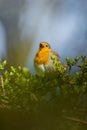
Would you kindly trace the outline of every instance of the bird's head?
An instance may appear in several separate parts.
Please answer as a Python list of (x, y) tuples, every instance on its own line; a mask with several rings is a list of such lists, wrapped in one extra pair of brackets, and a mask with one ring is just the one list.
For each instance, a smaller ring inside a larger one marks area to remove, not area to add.
[(51, 48), (49, 44), (50, 43), (45, 42), (41, 42), (39, 45), (39, 49), (46, 48), (50, 49)]

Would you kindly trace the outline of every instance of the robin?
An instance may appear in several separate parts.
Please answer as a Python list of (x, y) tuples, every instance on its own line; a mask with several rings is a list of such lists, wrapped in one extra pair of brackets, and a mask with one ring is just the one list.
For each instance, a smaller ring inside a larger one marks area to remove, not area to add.
[(56, 61), (60, 61), (60, 59), (58, 53), (57, 53), (51, 49), (50, 44), (46, 42), (42, 42), (39, 44), (39, 48), (36, 54), (34, 59), (34, 63), (36, 71), (39, 76), (44, 76), (45, 73), (55, 72), (55, 67), (53, 63), (52, 56)]

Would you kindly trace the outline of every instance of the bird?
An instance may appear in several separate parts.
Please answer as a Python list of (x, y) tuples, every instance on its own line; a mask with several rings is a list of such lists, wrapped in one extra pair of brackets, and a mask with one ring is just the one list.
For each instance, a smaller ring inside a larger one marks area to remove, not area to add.
[(60, 61), (60, 57), (58, 53), (52, 50), (50, 44), (46, 42), (41, 42), (39, 45), (39, 47), (34, 58), (34, 64), (37, 75), (42, 76), (43, 76), (47, 73), (51, 74), (52, 73), (56, 71), (55, 66), (54, 66), (52, 58), (55, 59), (56, 63), (58, 61)]

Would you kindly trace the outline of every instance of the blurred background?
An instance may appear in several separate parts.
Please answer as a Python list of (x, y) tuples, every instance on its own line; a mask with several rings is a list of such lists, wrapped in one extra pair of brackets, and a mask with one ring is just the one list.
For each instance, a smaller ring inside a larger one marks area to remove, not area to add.
[(76, 57), (74, 56), (87, 55), (87, 0), (36, 0), (0, 0), (0, 57), (4, 59), (7, 59), (9, 65), (16, 65), (14, 66), (20, 65), (28, 67), (33, 74), (34, 70), (33, 63), (33, 59), (38, 48), (38, 46), (41, 41), (45, 41), (51, 44), (52, 49), (59, 53), (62, 62), (65, 62), (65, 57), (67, 56), (71, 58), (72, 58)]

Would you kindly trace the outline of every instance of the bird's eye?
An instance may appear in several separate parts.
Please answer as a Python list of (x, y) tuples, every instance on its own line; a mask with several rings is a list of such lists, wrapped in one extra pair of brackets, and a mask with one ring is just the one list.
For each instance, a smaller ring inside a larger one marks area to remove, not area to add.
[(48, 45), (45, 46), (48, 47)]

